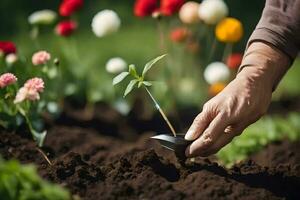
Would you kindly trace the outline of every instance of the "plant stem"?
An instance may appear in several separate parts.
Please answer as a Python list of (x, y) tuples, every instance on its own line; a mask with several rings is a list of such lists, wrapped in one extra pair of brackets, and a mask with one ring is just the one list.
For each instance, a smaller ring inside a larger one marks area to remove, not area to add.
[(35, 131), (29, 118), (25, 110), (23, 109), (18, 105), (17, 108), (20, 113), (25, 119), (27, 125), (32, 135), (34, 140), (37, 142), (39, 147), (42, 147), (43, 145), (44, 140), (46, 135), (46, 132), (45, 132), (41, 134), (39, 134), (39, 133)]
[(174, 136), (175, 137), (176, 137), (176, 133), (175, 130), (167, 117), (161, 108), (158, 103), (150, 92), (147, 87), (144, 87), (152, 100), (154, 103), (156, 108), (159, 112), (169, 127)]
[(226, 62), (227, 57), (232, 53), (233, 43), (228, 43), (225, 45), (224, 54), (223, 52), (222, 62)]
[(164, 33), (162, 21), (161, 19), (157, 19), (157, 27), (159, 39), (159, 49), (161, 53), (165, 53), (164, 52), (166, 48), (165, 43)]
[(211, 62), (211, 59), (214, 54), (218, 43), (217, 44), (217, 40), (216, 37), (213, 41), (212, 46), (210, 52), (208, 56), (207, 65)]

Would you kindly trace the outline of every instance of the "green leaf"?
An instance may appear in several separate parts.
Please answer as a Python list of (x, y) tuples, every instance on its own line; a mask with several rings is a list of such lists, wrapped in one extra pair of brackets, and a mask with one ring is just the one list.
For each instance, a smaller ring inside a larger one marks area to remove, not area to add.
[(142, 83), (145, 85), (149, 87), (152, 86), (152, 83), (148, 81), (143, 81)]
[(133, 89), (135, 85), (138, 81), (139, 80), (131, 80), (126, 89), (124, 93), (124, 96), (122, 97), (126, 97)]
[(129, 72), (123, 72), (121, 73), (113, 79), (113, 85), (115, 85), (119, 83), (126, 78), (129, 74)]
[(166, 56), (168, 54), (163, 54), (165, 55), (162, 55), (152, 60), (147, 63), (146, 64), (144, 68), (142, 73), (142, 77), (146, 76), (145, 75), (151, 68), (154, 64)]
[(138, 78), (139, 78), (138, 74), (137, 73), (135, 65), (131, 64), (130, 66), (129, 64), (129, 72), (133, 77)]

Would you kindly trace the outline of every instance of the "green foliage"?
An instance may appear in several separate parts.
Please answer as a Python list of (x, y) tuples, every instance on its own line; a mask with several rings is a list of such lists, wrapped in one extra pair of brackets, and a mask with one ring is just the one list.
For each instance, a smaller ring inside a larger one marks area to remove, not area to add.
[(225, 165), (230, 166), (236, 162), (244, 159), (248, 157), (247, 156), (260, 150), (266, 145), (271, 142), (281, 140), (284, 138), (287, 138), (293, 141), (300, 138), (300, 113), (290, 113), (287, 117), (275, 116), (268, 116), (264, 117), (260, 120), (254, 124), (250, 126), (238, 137), (237, 137), (230, 143), (218, 152), (217, 156), (219, 160), (225, 164)]
[(113, 85), (116, 85), (123, 81), (129, 74), (132, 76), (132, 79), (127, 86), (124, 93), (124, 97), (125, 97), (133, 90), (135, 85), (138, 84), (138, 88), (139, 88), (144, 85), (146, 87), (152, 86), (152, 85), (149, 81), (145, 81), (145, 76), (150, 69), (160, 60), (166, 56), (166, 54), (157, 57), (153, 59), (147, 63), (145, 65), (141, 76), (139, 75), (138, 74), (136, 70), (135, 65), (132, 64), (130, 65), (129, 66), (128, 72), (123, 72), (116, 76), (113, 80)]
[(5, 161), (1, 159), (0, 162), (0, 195), (1, 199), (10, 200), (67, 200), (71, 199), (69, 192), (57, 185), (51, 184), (41, 179), (38, 175), (36, 169), (33, 165), (22, 165), (14, 160), (9, 161)]

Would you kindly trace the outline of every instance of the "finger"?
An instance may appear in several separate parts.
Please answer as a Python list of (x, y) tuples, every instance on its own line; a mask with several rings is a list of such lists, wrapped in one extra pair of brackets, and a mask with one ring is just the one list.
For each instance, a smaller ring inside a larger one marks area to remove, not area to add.
[(202, 155), (207, 156), (214, 154), (215, 154), (221, 149), (233, 140), (234, 137), (240, 135), (247, 126), (246, 124), (240, 124), (238, 125), (231, 125), (225, 128), (224, 133), (221, 135), (220, 136), (213, 145), (205, 150), (202, 154)]
[(202, 156), (202, 153), (207, 151), (217, 140), (220, 135), (224, 133), (225, 128), (229, 125), (230, 120), (225, 116), (227, 115), (219, 114), (209, 125), (202, 135), (189, 146), (188, 147), (185, 152), (187, 157)]
[(190, 141), (194, 140), (199, 137), (208, 126), (211, 121), (211, 117), (209, 117), (209, 111), (205, 110), (204, 110), (199, 114), (198, 114), (196, 118), (194, 120), (191, 126), (185, 136), (185, 140), (189, 140)]

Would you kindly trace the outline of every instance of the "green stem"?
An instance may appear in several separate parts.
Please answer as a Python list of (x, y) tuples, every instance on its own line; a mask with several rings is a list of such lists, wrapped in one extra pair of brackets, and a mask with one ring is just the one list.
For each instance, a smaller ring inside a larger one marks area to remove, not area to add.
[(161, 19), (158, 19), (157, 26), (159, 38), (159, 48), (161, 53), (165, 53), (164, 52), (166, 48), (165, 43), (164, 33), (162, 21)]
[(26, 123), (32, 135), (34, 140), (37, 141), (39, 147), (43, 146), (44, 139), (45, 139), (46, 134), (45, 130), (43, 133), (39, 134), (39, 133), (35, 131), (29, 118), (25, 110), (23, 109), (18, 105), (17, 106), (18, 111), (22, 114), (22, 116), (25, 118), (26, 122)]
[(159, 112), (167, 124), (174, 136), (175, 138), (176, 136), (176, 134), (175, 130), (169, 120), (164, 112), (161, 108), (158, 103), (155, 99), (151, 93), (148, 89), (147, 87), (144, 87), (152, 100), (154, 103), (156, 108)]
[(226, 58), (232, 53), (233, 45), (233, 43), (227, 43), (224, 50), (222, 60), (222, 62), (226, 62)]
[(211, 59), (213, 55), (214, 54), (218, 43), (217, 44), (217, 40), (216, 37), (213, 41), (212, 46), (210, 52), (208, 56), (207, 65), (211, 62)]

